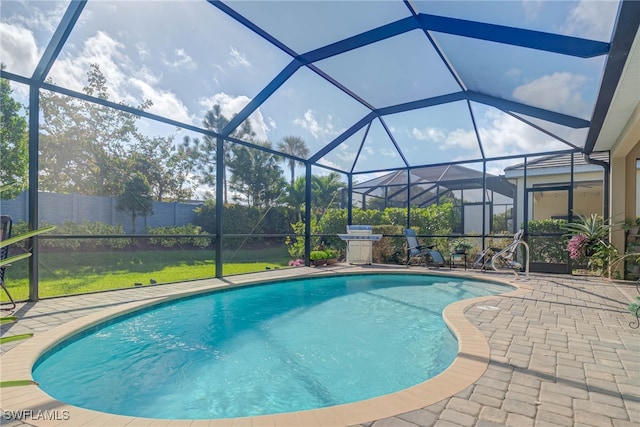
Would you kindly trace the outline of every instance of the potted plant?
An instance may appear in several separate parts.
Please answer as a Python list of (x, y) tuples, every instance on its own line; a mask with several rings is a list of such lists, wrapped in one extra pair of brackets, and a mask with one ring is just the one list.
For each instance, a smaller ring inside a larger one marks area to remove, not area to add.
[(625, 219), (623, 226), (624, 230), (626, 231), (628, 235), (633, 236), (637, 236), (639, 232), (640, 221), (640, 217), (638, 217), (634, 219), (630, 218)]
[(460, 254), (458, 255), (466, 254), (473, 246), (473, 245), (463, 238), (459, 238), (455, 240), (454, 240), (452, 244), (454, 254)]
[(316, 266), (326, 264), (327, 258), (328, 258), (326, 252), (322, 250), (312, 250), (310, 254), (310, 259), (312, 264)]
[(589, 271), (601, 275), (608, 275), (610, 265), (618, 259), (618, 254), (616, 249), (608, 240), (609, 231), (616, 225), (609, 219), (604, 219), (599, 215), (594, 213), (589, 216), (578, 215), (579, 221), (564, 224), (560, 226), (572, 236), (567, 244), (567, 250), (572, 260), (582, 260), (586, 259)]
[(334, 249), (326, 249), (325, 252), (327, 256), (326, 262), (329, 266), (329, 264), (334, 264), (338, 262), (339, 255), (340, 255), (339, 251), (338, 251)]

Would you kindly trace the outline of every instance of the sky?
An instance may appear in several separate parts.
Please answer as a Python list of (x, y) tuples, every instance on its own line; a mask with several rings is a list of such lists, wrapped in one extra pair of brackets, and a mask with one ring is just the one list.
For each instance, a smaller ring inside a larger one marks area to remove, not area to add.
[[(90, 64), (97, 63), (107, 79), (111, 100), (136, 105), (151, 99), (150, 112), (200, 127), (204, 113), (217, 103), (225, 116), (231, 117), (242, 109), (292, 61), (291, 52), (301, 54), (411, 15), (401, 0), (283, 1), (233, 1), (224, 3), (281, 42), (288, 52), (273, 45), (203, 0), (171, 1), (89, 1), (48, 76), (56, 85), (82, 91)], [(480, 136), (485, 157), (567, 149), (571, 147), (501, 111), (486, 105), (462, 101), (389, 115), (360, 130), (321, 159), (320, 163), (346, 171), (365, 172), (403, 166), (405, 160), (412, 165), (481, 159)], [(605, 63), (603, 57), (583, 59), (434, 32), (430, 35), (468, 89), (586, 119), (590, 119)], [(415, 30), (318, 61), (315, 66), (377, 109), (459, 91), (460, 87), (423, 31)], [(257, 138), (277, 145), (286, 135), (302, 136), (312, 155), (369, 113), (369, 109), (306, 67), (299, 68), (250, 117)], [(618, 7), (618, 1), (572, 1), (528, 0), (520, 1), (413, 1), (416, 12), (485, 22), (609, 42)], [(0, 10), (0, 59), (9, 72), (30, 77), (68, 4), (63, 1), (25, 1), (3, 0)], [(151, 135), (198, 135), (147, 119), (139, 121), (141, 129)], [(580, 147), (587, 133), (527, 118)], [(15, 96), (25, 104), (27, 88), (12, 82)], [(510, 162), (492, 162), (492, 172), (497, 173)], [(376, 174), (368, 173), (358, 177), (361, 182)]]

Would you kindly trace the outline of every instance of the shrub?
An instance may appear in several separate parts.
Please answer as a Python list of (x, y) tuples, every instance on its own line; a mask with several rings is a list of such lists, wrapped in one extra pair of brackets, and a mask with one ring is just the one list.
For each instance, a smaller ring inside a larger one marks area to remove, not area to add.
[[(181, 237), (177, 238), (167, 237), (160, 237), (156, 238), (151, 238), (150, 242), (155, 245), (159, 245), (167, 248), (171, 248), (177, 245), (180, 246), (188, 245), (198, 248), (205, 248), (209, 246), (211, 239), (208, 237)], [(193, 235), (205, 234), (201, 228), (201, 227), (191, 224), (181, 226), (163, 227), (159, 227), (147, 230), (147, 234), (156, 234), (165, 235), (169, 234), (184, 235), (192, 234)]]
[[(305, 223), (301, 222), (291, 223), (291, 226), (293, 233), (299, 235), (292, 237), (286, 237), (285, 243), (288, 247), (287, 249), (290, 255), (295, 258), (301, 258), (304, 256), (305, 248), (305, 241), (304, 237), (305, 229)], [(315, 218), (312, 218), (311, 223), (311, 234), (317, 234), (317, 227)], [(317, 246), (320, 240), (320, 237), (312, 237), (311, 248)]]
[[(545, 237), (547, 236), (533, 236), (529, 235), (528, 242), (530, 248), (530, 262), (558, 263), (565, 263), (567, 255), (566, 248), (566, 240), (558, 236)], [(528, 222), (528, 234), (561, 233), (566, 222), (564, 219), (545, 219), (541, 220), (533, 220)]]
[[(320, 219), (311, 218), (311, 234), (320, 236), (311, 237), (311, 249), (344, 248), (346, 244), (336, 235), (346, 233), (347, 217), (347, 209), (328, 209)], [(418, 229), (420, 234), (450, 234), (455, 220), (455, 216), (452, 202), (439, 205), (434, 205), (424, 208), (411, 208), (412, 225)], [(406, 208), (388, 208), (383, 211), (375, 210), (365, 210), (353, 208), (353, 224), (364, 224), (373, 225), (373, 234), (394, 235), (401, 236), (406, 222)], [(402, 263), (405, 255), (405, 237), (384, 237), (380, 240), (373, 243), (373, 261), (377, 263)], [(300, 236), (286, 238), (285, 242), (292, 257), (302, 257), (304, 253), (304, 240), (305, 224), (301, 222), (295, 222), (290, 225), (293, 233)], [(426, 244), (446, 244), (446, 237), (435, 239), (425, 239)]]
[[(47, 239), (45, 234), (40, 240), (40, 243), (43, 248), (47, 248), (76, 251), (77, 250), (94, 250), (100, 248), (122, 249), (130, 245), (133, 239), (128, 238), (85, 238), (81, 239), (75, 238), (53, 239)], [(97, 236), (116, 235), (125, 235), (122, 225), (112, 225), (100, 222), (91, 222), (75, 223), (70, 221), (66, 221), (59, 225), (47, 235), (93, 235)], [(28, 231), (28, 225), (25, 221), (14, 224), (12, 232), (15, 235), (24, 233)], [(39, 227), (42, 228), (53, 225), (42, 222)]]
[(335, 249), (326, 249), (325, 251), (326, 256), (330, 259), (335, 259), (339, 258), (341, 252)]
[[(344, 247), (344, 242), (336, 235), (346, 233), (347, 219), (347, 209), (328, 209), (320, 219), (316, 223), (315, 231), (313, 226), (314, 222), (312, 220), (312, 234), (320, 234), (323, 236), (317, 241), (312, 241), (312, 248), (315, 248), (321, 245), (334, 248), (339, 247)], [(304, 228), (302, 228), (302, 232), (304, 232)]]
[[(224, 206), (224, 215), (223, 234), (287, 234), (291, 232), (289, 226), (291, 222), (295, 221), (296, 216), (296, 212), (290, 209), (283, 207), (272, 207), (265, 211), (258, 208), (234, 204)], [(194, 225), (200, 226), (205, 231), (210, 234), (216, 233), (216, 206), (215, 201), (208, 200), (203, 204), (195, 209)]]
[[(373, 250), (372, 257), (374, 263), (381, 263), (402, 264), (405, 256), (406, 256), (406, 237), (383, 237), (383, 238), (373, 243)], [(398, 225), (378, 225), (373, 227), (373, 234), (394, 235), (402, 235), (402, 226)]]
[(318, 250), (314, 250), (310, 252), (310, 260), (314, 261), (327, 259), (328, 257), (326, 252), (324, 251)]

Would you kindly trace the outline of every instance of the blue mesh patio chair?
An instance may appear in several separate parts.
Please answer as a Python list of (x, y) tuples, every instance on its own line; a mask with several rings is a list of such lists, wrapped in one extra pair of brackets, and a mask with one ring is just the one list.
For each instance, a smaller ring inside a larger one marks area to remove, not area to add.
[(439, 267), (445, 265), (445, 261), (443, 256), (440, 251), (436, 249), (436, 245), (429, 245), (427, 246), (419, 244), (416, 232), (411, 229), (403, 229), (403, 233), (407, 241), (407, 254), (406, 265), (408, 266), (412, 258), (420, 258), (426, 267), (430, 265)]

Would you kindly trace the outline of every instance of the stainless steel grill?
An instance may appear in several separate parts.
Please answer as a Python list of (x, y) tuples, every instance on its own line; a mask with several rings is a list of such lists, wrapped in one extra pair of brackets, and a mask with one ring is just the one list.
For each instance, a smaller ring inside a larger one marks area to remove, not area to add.
[(342, 240), (347, 242), (347, 262), (351, 264), (372, 264), (372, 252), (373, 242), (382, 239), (382, 234), (372, 234), (372, 225), (347, 225), (347, 234), (337, 234)]

